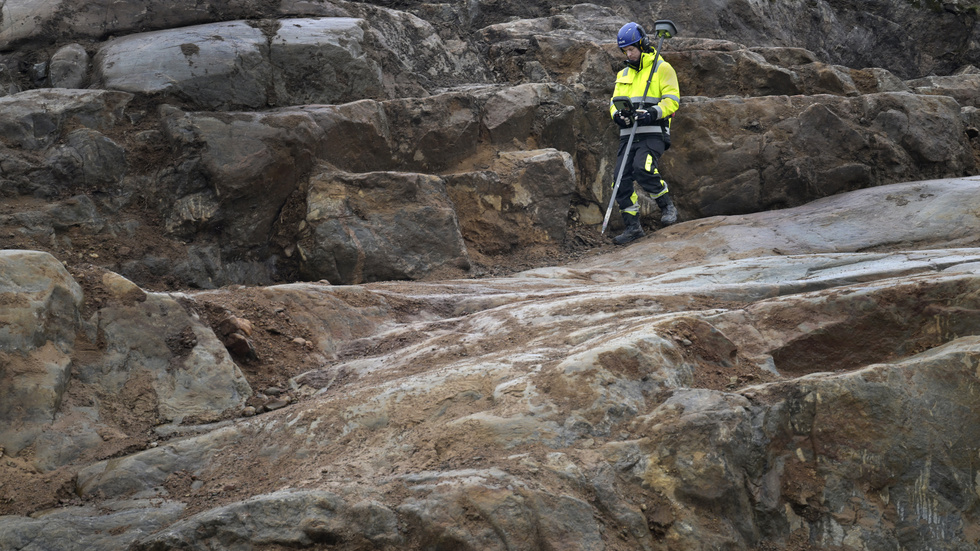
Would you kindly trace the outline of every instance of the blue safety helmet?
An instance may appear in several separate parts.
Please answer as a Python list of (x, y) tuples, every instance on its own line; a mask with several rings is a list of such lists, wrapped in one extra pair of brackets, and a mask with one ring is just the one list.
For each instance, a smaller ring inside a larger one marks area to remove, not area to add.
[(622, 49), (631, 45), (636, 45), (642, 51), (648, 51), (650, 46), (649, 40), (645, 31), (641, 26), (634, 22), (630, 22), (623, 26), (619, 31), (617, 37), (618, 48)]

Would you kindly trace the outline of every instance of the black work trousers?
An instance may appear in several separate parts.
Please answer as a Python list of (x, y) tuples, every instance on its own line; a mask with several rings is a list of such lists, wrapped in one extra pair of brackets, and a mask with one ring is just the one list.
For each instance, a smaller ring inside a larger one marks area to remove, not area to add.
[(630, 136), (621, 136), (620, 143), (614, 175), (618, 174), (621, 166), (626, 163), (620, 184), (616, 194), (616, 201), (621, 211), (636, 215), (639, 211), (638, 198), (633, 185), (634, 181), (654, 199), (667, 193), (667, 185), (662, 179), (657, 168), (660, 159), (667, 146), (661, 133), (636, 134), (629, 151), (625, 151)]

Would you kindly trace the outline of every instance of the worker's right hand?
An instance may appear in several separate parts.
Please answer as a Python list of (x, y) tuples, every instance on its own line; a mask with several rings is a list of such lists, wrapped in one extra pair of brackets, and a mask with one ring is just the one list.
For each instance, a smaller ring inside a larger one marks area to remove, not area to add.
[(613, 115), (613, 119), (619, 127), (623, 128), (627, 128), (631, 126), (632, 122), (631, 118), (623, 114), (621, 110), (617, 110)]

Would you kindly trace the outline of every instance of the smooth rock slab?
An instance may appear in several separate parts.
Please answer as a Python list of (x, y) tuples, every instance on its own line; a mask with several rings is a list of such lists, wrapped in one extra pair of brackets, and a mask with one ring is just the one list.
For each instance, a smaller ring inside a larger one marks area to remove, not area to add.
[(105, 88), (149, 95), (158, 94), (172, 95), (188, 101), (197, 108), (212, 110), (253, 109), (289, 105), (344, 102), (382, 95), (382, 78), (379, 66), (365, 56), (361, 43), (364, 39), (364, 21), (353, 18), (327, 18), (323, 19), (284, 19), (268, 27), (241, 21), (232, 21), (130, 35), (110, 41), (101, 48), (95, 58), (96, 80)]
[(303, 548), (315, 545), (338, 545), (369, 541), (373, 548), (385, 548), (389, 545), (400, 546), (405, 542), (398, 529), (398, 520), (393, 511), (377, 503), (359, 502), (350, 507), (339, 495), (323, 491), (306, 491), (284, 490), (207, 511), (178, 522), (163, 531), (143, 539), (129, 548), (135, 551), (152, 551), (169, 549), (248, 550), (272, 545)]
[(157, 31), (127, 36), (113, 40), (104, 45), (95, 56), (96, 79), (103, 88), (145, 94), (181, 94), (203, 107), (213, 109), (234, 107), (265, 108), (267, 101), (267, 83), (271, 82), (272, 67), (265, 52), (267, 40), (262, 30), (242, 22), (222, 22), (172, 30)]
[(32, 517), (10, 516), (0, 516), (0, 548), (22, 551), (44, 551), (56, 549), (60, 551), (84, 551), (118, 549), (127, 549), (130, 544), (139, 538), (171, 524), (179, 519), (185, 505), (179, 502), (163, 502), (157, 500), (153, 502), (125, 502), (107, 503), (105, 508), (111, 510), (107, 515), (104, 510), (93, 507), (66, 508)]

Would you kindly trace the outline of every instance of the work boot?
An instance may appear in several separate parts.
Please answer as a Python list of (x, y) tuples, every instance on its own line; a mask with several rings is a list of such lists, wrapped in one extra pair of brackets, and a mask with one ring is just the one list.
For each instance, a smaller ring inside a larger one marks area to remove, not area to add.
[(661, 224), (664, 226), (668, 226), (677, 222), (678, 213), (669, 195), (664, 195), (655, 199), (661, 210)]
[(640, 223), (639, 215), (635, 215), (623, 213), (622, 216), (626, 226), (625, 231), (613, 239), (613, 242), (618, 245), (624, 245), (644, 236), (644, 233)]

